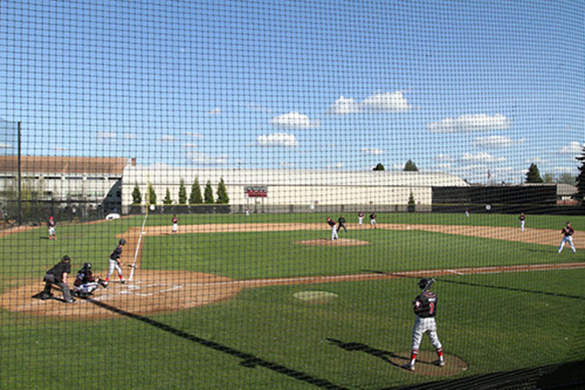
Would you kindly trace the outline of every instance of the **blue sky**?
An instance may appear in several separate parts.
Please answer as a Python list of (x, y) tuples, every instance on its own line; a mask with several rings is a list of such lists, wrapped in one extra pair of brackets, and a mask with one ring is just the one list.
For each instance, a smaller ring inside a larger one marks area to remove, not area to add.
[[(0, 66), (0, 119), (22, 122), (25, 155), (138, 157), (138, 163), (196, 167), (257, 168), (301, 168), (365, 170), (381, 162), (389, 169), (399, 169), (411, 158), (421, 170), (450, 172), (471, 181), (486, 182), (489, 169), (493, 181), (520, 182), (531, 162), (537, 163), (542, 174), (577, 173), (575, 159), (584, 141), (585, 73), (585, 5), (575, 1), (350, 1), (110, 1), (4, 0), (0, 6)], [(11, 151), (9, 136), (0, 146)]]

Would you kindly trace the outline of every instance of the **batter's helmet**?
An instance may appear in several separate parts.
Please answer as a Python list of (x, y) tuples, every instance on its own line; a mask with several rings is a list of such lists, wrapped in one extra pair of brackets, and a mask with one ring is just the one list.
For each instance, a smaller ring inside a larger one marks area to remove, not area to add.
[(427, 285), (429, 283), (429, 279), (427, 278), (421, 278), (418, 283), (419, 288), (424, 289)]
[(123, 238), (122, 237), (119, 241), (120, 246), (121, 245), (125, 245), (126, 244), (126, 240)]
[(66, 262), (71, 260), (69, 256), (68, 255), (64, 255), (66, 256), (63, 256), (61, 260)]
[(92, 263), (86, 262), (83, 264), (83, 268), (85, 269), (89, 269), (87, 270), (91, 269), (92, 265), (90, 264)]

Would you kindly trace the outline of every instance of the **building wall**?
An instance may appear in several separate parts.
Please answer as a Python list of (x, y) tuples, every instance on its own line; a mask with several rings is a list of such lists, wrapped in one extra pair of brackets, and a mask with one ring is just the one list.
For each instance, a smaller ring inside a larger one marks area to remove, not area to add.
[[(469, 186), (464, 181), (454, 176), (442, 174), (426, 174), (394, 172), (389, 173), (369, 172), (333, 172), (304, 170), (256, 170), (186, 169), (166, 168), (152, 169), (137, 167), (125, 167), (122, 187), (122, 205), (126, 208), (132, 204), (132, 191), (137, 184), (144, 204), (147, 193), (147, 183), (151, 183), (157, 196), (157, 203), (162, 204), (168, 188), (174, 205), (178, 203), (179, 182), (183, 180), (189, 198), (192, 184), (197, 176), (203, 195), (206, 182), (211, 182), (215, 199), (217, 195), (217, 184), (222, 177), (226, 186), (231, 205), (249, 205), (253, 204), (286, 205), (406, 205), (412, 192), (417, 205), (432, 205), (432, 187), (436, 185)], [(268, 187), (268, 194), (266, 198), (247, 198), (244, 188), (251, 185), (260, 185)]]

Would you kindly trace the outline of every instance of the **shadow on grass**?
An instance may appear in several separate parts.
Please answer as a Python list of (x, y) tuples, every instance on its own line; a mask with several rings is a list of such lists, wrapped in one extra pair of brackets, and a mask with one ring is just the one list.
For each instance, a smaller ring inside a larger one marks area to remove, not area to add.
[(176, 336), (193, 342), (203, 346), (232, 356), (241, 359), (240, 365), (244, 367), (251, 368), (262, 367), (292, 378), (324, 389), (341, 390), (347, 389), (323, 379), (317, 378), (308, 374), (289, 368), (279, 364), (264, 360), (255, 356), (216, 342), (211, 341), (192, 335), (173, 327), (141, 315), (131, 313), (95, 300), (87, 298), (87, 301), (95, 305), (120, 315), (139, 321)]
[[(345, 342), (335, 339), (327, 338), (326, 340), (330, 343), (344, 350), (352, 352), (361, 352), (369, 354), (382, 360), (396, 367), (403, 368), (406, 364), (410, 362), (410, 358), (408, 357), (398, 355), (392, 352), (371, 347), (366, 344), (354, 342)], [(434, 366), (433, 362), (428, 362), (419, 359), (416, 364), (429, 365)], [(390, 358), (395, 359), (401, 363), (394, 363)]]
[[(508, 286), (499, 286), (484, 284), (468, 282), (459, 280), (454, 280), (439, 278), (434, 277), (435, 281), (474, 287), (488, 288), (495, 289), (518, 292), (551, 296), (558, 297), (581, 300), (585, 300), (584, 296), (571, 295), (567, 294), (526, 289), (510, 287)], [(362, 270), (362, 272), (374, 273), (392, 275), (401, 278), (420, 279), (420, 276), (413, 276), (401, 275), (388, 272), (372, 270)]]

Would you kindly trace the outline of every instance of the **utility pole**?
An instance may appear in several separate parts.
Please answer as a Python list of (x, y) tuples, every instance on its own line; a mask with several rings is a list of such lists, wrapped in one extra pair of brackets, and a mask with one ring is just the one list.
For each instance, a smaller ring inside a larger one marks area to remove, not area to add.
[(21, 167), (21, 122), (19, 121), (17, 125), (17, 134), (18, 154), (17, 158), (18, 174), (18, 214), (17, 221), (19, 226), (23, 225), (22, 224), (22, 201), (21, 203), (22, 198)]

